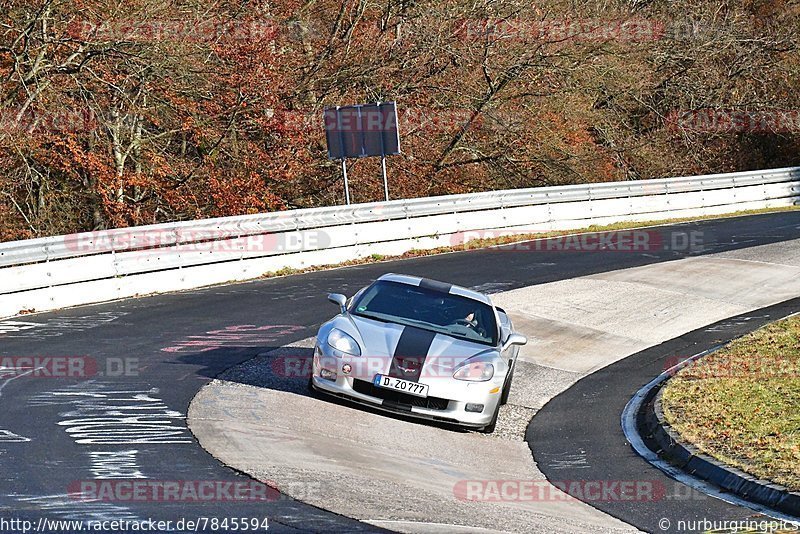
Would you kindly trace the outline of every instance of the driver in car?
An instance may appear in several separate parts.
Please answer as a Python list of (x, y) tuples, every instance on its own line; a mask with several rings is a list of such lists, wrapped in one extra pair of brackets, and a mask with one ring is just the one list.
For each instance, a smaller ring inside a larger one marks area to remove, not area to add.
[(470, 323), (473, 327), (477, 327), (476, 313), (473, 311), (468, 314), (464, 319), (465, 321)]
[(485, 330), (482, 326), (481, 315), (477, 310), (473, 310), (464, 317), (462, 321), (468, 326), (481, 335), (485, 335)]

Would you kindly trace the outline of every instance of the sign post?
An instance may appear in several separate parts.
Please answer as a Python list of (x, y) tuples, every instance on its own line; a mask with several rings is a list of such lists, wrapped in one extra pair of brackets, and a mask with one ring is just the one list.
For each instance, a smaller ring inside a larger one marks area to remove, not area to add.
[(382, 171), (384, 183), (385, 196), (385, 200), (389, 202), (389, 196), (388, 183), (386, 165), (386, 157), (382, 155), (381, 159), (382, 167)]
[(350, 206), (350, 197), (348, 180), (346, 164), (346, 159), (342, 158), (342, 167), (344, 182), (345, 195), (346, 199), (346, 204)]
[(376, 102), (378, 103), (349, 106), (340, 106), (325, 108), (324, 118), (329, 159), (341, 159), (345, 190), (345, 199), (349, 206), (350, 198), (346, 164), (346, 158), (355, 158), (380, 156), (384, 187), (385, 199), (389, 201), (389, 194), (386, 164), (386, 156), (400, 154), (399, 133), (396, 102)]

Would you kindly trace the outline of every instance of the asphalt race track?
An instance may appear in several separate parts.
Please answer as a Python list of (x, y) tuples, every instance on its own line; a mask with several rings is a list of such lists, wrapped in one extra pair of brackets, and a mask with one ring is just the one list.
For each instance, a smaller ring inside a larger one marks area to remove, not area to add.
[(800, 310), (799, 298), (710, 325), (640, 352), (589, 375), (555, 398), (537, 413), (528, 428), (526, 439), (540, 468), (550, 481), (593, 480), (646, 480), (664, 491), (657, 499), (628, 502), (598, 499), (590, 504), (647, 532), (679, 532), (679, 520), (693, 526), (704, 520), (741, 521), (757, 518), (767, 519), (753, 511), (705, 495), (673, 480), (645, 461), (627, 443), (620, 424), (620, 415), (628, 402), (640, 388), (678, 361), (725, 343)]
[[(335, 312), (323, 295), (332, 291), (351, 294), (384, 272), (400, 272), (442, 280), (488, 292), (494, 292), (681, 258), (693, 254), (708, 254), (800, 238), (800, 212), (789, 212), (661, 227), (663, 231), (703, 232), (704, 251), (651, 250), (646, 253), (547, 251), (498, 255), (496, 251), (480, 250), (346, 268), (73, 309), (0, 321), (0, 357), (81, 357), (92, 372), (72, 378), (11, 374), (0, 375), (0, 459), (3, 481), (0, 509), (3, 516), (30, 519), (149, 518), (166, 520), (237, 517), (270, 517), (270, 531), (374, 531), (379, 529), (287, 498), (261, 503), (167, 501), (84, 502), (69, 494), (82, 481), (93, 480), (116, 468), (121, 478), (133, 476), (160, 481), (188, 480), (245, 482), (249, 479), (221, 465), (199, 446), (185, 425), (186, 409), (199, 388), (224, 370), (264, 352), (314, 335), (318, 326)], [(603, 448), (598, 454), (613, 458), (619, 467), (639, 474), (649, 467), (628, 449), (619, 429), (619, 415), (630, 394), (661, 371), (659, 359), (703, 340), (690, 336), (647, 355), (618, 363), (635, 368), (637, 374), (607, 381), (601, 389), (609, 400), (559, 416), (554, 410), (569, 391), (541, 412), (542, 423), (555, 433), (558, 424), (580, 412), (591, 415), (596, 427), (563, 432), (566, 439), (590, 439)], [(724, 518), (746, 516), (752, 513), (717, 501), (697, 499), (679, 503), (688, 516), (721, 514)], [(652, 530), (657, 509), (608, 510), (641, 529)], [(549, 439), (530, 443), (549, 479), (547, 454), (555, 454), (559, 446), (568, 451), (573, 443), (560, 444), (551, 431)], [(600, 372), (575, 386), (585, 388)], [(559, 471), (555, 480), (571, 476)]]

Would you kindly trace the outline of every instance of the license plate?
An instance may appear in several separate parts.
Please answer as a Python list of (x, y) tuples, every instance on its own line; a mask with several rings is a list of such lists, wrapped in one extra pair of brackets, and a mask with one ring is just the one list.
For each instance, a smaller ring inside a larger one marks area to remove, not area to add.
[(376, 375), (373, 382), (375, 386), (399, 391), (420, 397), (427, 397), (429, 387), (428, 385), (383, 375)]

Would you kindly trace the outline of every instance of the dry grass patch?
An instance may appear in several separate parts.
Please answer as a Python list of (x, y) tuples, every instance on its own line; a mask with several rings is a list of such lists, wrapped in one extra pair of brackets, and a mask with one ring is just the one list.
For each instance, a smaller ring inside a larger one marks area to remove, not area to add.
[(679, 372), (664, 388), (662, 403), (666, 419), (682, 437), (713, 457), (761, 478), (773, 481), (800, 492), (800, 315), (773, 323), (734, 342)]

